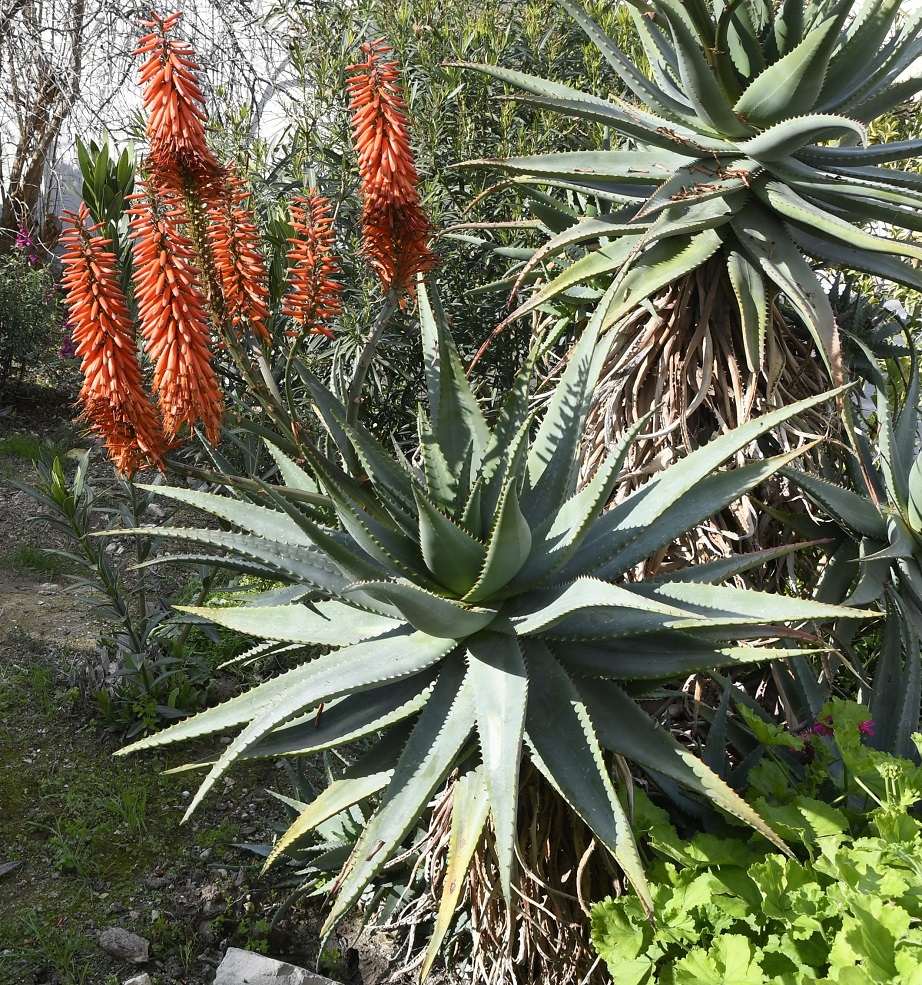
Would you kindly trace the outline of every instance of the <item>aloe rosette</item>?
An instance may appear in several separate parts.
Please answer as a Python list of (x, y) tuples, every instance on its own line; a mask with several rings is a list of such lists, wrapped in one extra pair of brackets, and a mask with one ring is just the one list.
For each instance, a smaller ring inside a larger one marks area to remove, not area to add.
[[(921, 248), (912, 235), (922, 229), (922, 175), (893, 166), (922, 153), (922, 138), (869, 145), (869, 124), (922, 90), (922, 78), (911, 72), (922, 51), (922, 9), (905, 15), (898, 0), (815, 0), (809, 3), (765, 0), (624, 0), (647, 62), (641, 71), (573, 0), (558, 0), (604, 56), (623, 88), (624, 96), (600, 95), (493, 65), (470, 66), (505, 83), (513, 98), (606, 130), (614, 149), (546, 154), (470, 163), (503, 169), (520, 186), (548, 239), (529, 252), (506, 286), (538, 282), (508, 320), (553, 302), (578, 311), (602, 302), (611, 355), (604, 398), (609, 418), (608, 439), (652, 409), (656, 431), (680, 431), (688, 448), (713, 429), (725, 430), (766, 408), (823, 389), (842, 372), (836, 320), (817, 267), (856, 270), (916, 289), (922, 289)], [(806, 328), (790, 329), (780, 303)], [(687, 422), (695, 411), (705, 415), (696, 426)]]
[(644, 559), (790, 461), (790, 453), (723, 472), (717, 467), (782, 420), (820, 397), (753, 421), (677, 462), (614, 508), (603, 513), (634, 435), (627, 434), (584, 487), (577, 486), (581, 434), (600, 360), (594, 320), (579, 341), (539, 424), (529, 409), (530, 360), (490, 422), (472, 393), (434, 294), (419, 291), (430, 407), (419, 412), (419, 467), (386, 449), (362, 425), (348, 426), (344, 406), (315, 379), (309, 382), (317, 409), (334, 443), (360, 461), (364, 478), (356, 482), (320, 453), (305, 447), (310, 473), (275, 449), (282, 486), (266, 486), (262, 503), (177, 488), (156, 491), (212, 513), (237, 530), (163, 529), (157, 535), (197, 545), (187, 556), (212, 562), (217, 548), (226, 566), (288, 583), (269, 604), (184, 610), (305, 655), (301, 664), (231, 700), (128, 746), (126, 753), (234, 729), (238, 733), (214, 760), (188, 811), (192, 812), (220, 776), (237, 760), (312, 753), (366, 736), (381, 736), (349, 770), (311, 803), (275, 847), (275, 858), (307, 831), (375, 793), (378, 803), (341, 873), (327, 926), (335, 925), (401, 845), (442, 783), (457, 771), (451, 830), (465, 837), (450, 850), (455, 877), (445, 888), (443, 915), (452, 911), (481, 833), (489, 832), (504, 894), (512, 900), (520, 766), (525, 755), (609, 850), (649, 905), (635, 838), (610, 772), (610, 752), (682, 784), (779, 842), (750, 806), (644, 713), (635, 700), (662, 682), (708, 668), (740, 666), (791, 655), (791, 649), (738, 645), (744, 638), (811, 637), (787, 624), (867, 615), (856, 610), (713, 584), (760, 560), (749, 556), (723, 560), (639, 583), (625, 577)]

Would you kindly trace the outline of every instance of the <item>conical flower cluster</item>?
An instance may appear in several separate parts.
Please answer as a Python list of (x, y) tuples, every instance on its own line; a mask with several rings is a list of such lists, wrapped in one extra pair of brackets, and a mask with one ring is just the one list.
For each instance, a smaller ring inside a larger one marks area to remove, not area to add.
[(332, 339), (334, 335), (327, 323), (340, 314), (342, 285), (334, 279), (340, 270), (333, 253), (334, 238), (333, 222), (328, 200), (313, 190), (306, 198), (295, 198), (291, 210), (291, 224), (296, 235), (288, 240), (292, 245), (287, 255), (289, 262), (289, 292), (285, 300), (284, 313), (297, 321), (301, 327), (296, 335), (307, 333), (323, 334)]
[(80, 358), (84, 381), (80, 394), (83, 410), (82, 415), (104, 439), (107, 450), (120, 472), (131, 474), (144, 463), (161, 467), (166, 443), (156, 410), (143, 385), (143, 377), (137, 356), (133, 327), (126, 301), (120, 286), (116, 258), (107, 248), (112, 242), (97, 235), (102, 224), (88, 225), (91, 213), (82, 203), (76, 213), (64, 212), (64, 223), (69, 226), (62, 239), (65, 249), (62, 259), (69, 317), (76, 354)]
[(214, 445), (218, 442), (223, 411), (223, 401), (211, 361), (209, 324), (196, 267), (196, 253), (191, 240), (183, 231), (186, 218), (180, 197), (170, 190), (157, 193), (149, 182), (144, 192), (134, 196), (129, 227), (133, 242), (135, 289), (139, 321), (147, 352), (155, 364), (153, 385), (163, 413), (165, 433), (171, 438), (176, 436), (183, 424), (193, 427), (198, 420), (203, 423), (209, 441)]
[(164, 19), (152, 14), (151, 19), (141, 24), (154, 30), (140, 40), (133, 54), (148, 56), (140, 68), (140, 81), (143, 87), (143, 105), (148, 114), (146, 133), (149, 143), (148, 165), (160, 183), (179, 188), (191, 181), (199, 191), (222, 177), (223, 170), (208, 146), (205, 131), (206, 115), (203, 96), (195, 75), (199, 68), (194, 59), (194, 52), (190, 44), (166, 37), (181, 18), (181, 13), (175, 13)]
[(242, 179), (227, 168), (225, 181), (219, 193), (212, 198), (208, 206), (207, 244), (222, 302), (224, 322), (242, 339), (248, 329), (257, 340), (271, 342), (267, 324), (269, 317), (269, 296), (266, 265), (260, 247), (259, 233), (252, 212), (248, 207), (249, 194)]
[(349, 68), (348, 88), (351, 95), (352, 126), (358, 158), (363, 203), (362, 220), (364, 243), (363, 252), (386, 290), (394, 289), (398, 294), (412, 291), (415, 275), (431, 269), (437, 259), (427, 246), (430, 229), (419, 200), (418, 177), (411, 148), (408, 122), (396, 63), (384, 58), (391, 48), (381, 39), (361, 45), (365, 60)]

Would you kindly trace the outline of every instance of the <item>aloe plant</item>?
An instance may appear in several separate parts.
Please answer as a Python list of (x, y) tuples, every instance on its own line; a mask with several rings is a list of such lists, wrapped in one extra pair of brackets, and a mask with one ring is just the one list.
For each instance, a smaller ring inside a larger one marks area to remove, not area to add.
[(515, 287), (540, 278), (538, 285), (507, 321), (555, 300), (578, 307), (604, 303), (601, 330), (610, 332), (611, 358), (598, 418), (608, 417), (608, 438), (652, 409), (657, 431), (678, 433), (686, 444), (799, 394), (816, 391), (841, 373), (840, 344), (834, 315), (816, 265), (861, 271), (919, 290), (922, 281), (917, 265), (922, 249), (911, 237), (894, 238), (921, 229), (922, 175), (892, 166), (922, 152), (922, 138), (868, 145), (868, 126), (922, 89), (922, 77), (907, 75), (922, 51), (922, 10), (903, 16), (899, 0), (818, 0), (802, 3), (744, 0), (625, 0), (648, 63), (643, 73), (573, 0), (558, 0), (580, 25), (630, 93), (627, 99), (601, 96), (493, 65), (472, 66), (513, 88), (516, 98), (608, 131), (620, 145), (608, 151), (570, 152), (476, 162), (505, 170), (526, 193), (549, 239), (525, 259), (509, 282)]
[(419, 467), (385, 449), (361, 424), (349, 426), (345, 407), (317, 381), (307, 377), (320, 416), (343, 457), (354, 453), (363, 467), (361, 482), (306, 445), (309, 472), (274, 449), (283, 486), (265, 486), (263, 502), (249, 502), (186, 489), (158, 487), (157, 492), (212, 513), (238, 530), (161, 529), (157, 536), (192, 543), (196, 559), (222, 550), (224, 565), (289, 583), (269, 604), (230, 609), (189, 608), (185, 611), (306, 655), (298, 666), (240, 696), (129, 746), (132, 752), (234, 729), (239, 733), (209, 765), (189, 813), (235, 761), (257, 757), (301, 755), (382, 733), (378, 742), (304, 811), (274, 848), (274, 860), (306, 832), (374, 793), (381, 798), (342, 869), (327, 928), (339, 921), (404, 841), (444, 780), (456, 770), (450, 856), (454, 877), (447, 880), (438, 937), (457, 901), (481, 833), (488, 831), (505, 899), (512, 906), (520, 768), (525, 757), (567, 801), (619, 863), (643, 900), (650, 902), (632, 828), (610, 774), (609, 752), (684, 785), (780, 844), (773, 832), (745, 802), (641, 710), (635, 699), (666, 681), (707, 668), (744, 665), (791, 655), (790, 649), (738, 645), (739, 638), (811, 637), (784, 624), (868, 615), (852, 609), (712, 584), (762, 560), (739, 556), (640, 583), (627, 578), (640, 561), (792, 460), (790, 453), (723, 472), (717, 468), (755, 438), (822, 397), (776, 412), (720, 438), (678, 462), (616, 507), (602, 514), (637, 429), (625, 435), (582, 489), (577, 484), (582, 429), (601, 360), (595, 318), (578, 344), (539, 424), (529, 410), (531, 358), (490, 423), (471, 391), (435, 296), (419, 291), (429, 407), (419, 412)]
[[(876, 420), (873, 427), (863, 424), (851, 429), (852, 446), (848, 469), (835, 480), (788, 467), (781, 471), (841, 528), (818, 586), (817, 598), (858, 606), (877, 603), (888, 610), (878, 653), (862, 698), (870, 707), (876, 730), (871, 743), (880, 749), (908, 758), (919, 758), (911, 737), (919, 728), (922, 699), (922, 511), (922, 444), (919, 366), (914, 350), (910, 350), (905, 376), (889, 382), (869, 353), (866, 362), (875, 393)], [(823, 696), (817, 688), (812, 704), (822, 703)]]

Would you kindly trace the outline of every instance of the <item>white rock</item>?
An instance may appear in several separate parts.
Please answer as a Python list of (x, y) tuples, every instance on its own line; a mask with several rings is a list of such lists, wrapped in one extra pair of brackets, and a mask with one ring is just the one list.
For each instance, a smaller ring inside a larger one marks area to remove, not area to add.
[(217, 970), (214, 985), (273, 985), (338, 985), (330, 979), (317, 975), (285, 962), (278, 961), (257, 953), (235, 948), (229, 948)]
[(152, 981), (149, 975), (145, 972), (131, 978), (122, 983), (124, 985), (152, 985)]
[(104, 930), (99, 934), (99, 942), (102, 949), (123, 960), (135, 963), (143, 963), (149, 961), (149, 941), (120, 927), (112, 927)]

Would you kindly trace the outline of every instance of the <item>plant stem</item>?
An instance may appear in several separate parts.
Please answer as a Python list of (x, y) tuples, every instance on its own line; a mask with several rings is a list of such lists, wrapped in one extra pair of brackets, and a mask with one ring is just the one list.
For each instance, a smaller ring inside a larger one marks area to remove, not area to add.
[(361, 391), (381, 336), (387, 323), (398, 305), (399, 296), (395, 288), (390, 288), (386, 300), (371, 329), (355, 365), (346, 393), (346, 423), (353, 428), (357, 422), (361, 401)]

